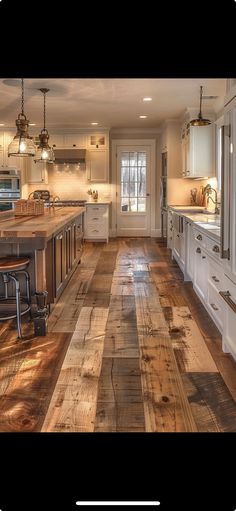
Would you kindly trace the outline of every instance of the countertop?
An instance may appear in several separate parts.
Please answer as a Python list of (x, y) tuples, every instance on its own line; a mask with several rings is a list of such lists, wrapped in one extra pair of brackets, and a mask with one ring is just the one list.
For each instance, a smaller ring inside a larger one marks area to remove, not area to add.
[(86, 211), (84, 207), (58, 207), (56, 208), (45, 208), (45, 212), (44, 215), (32, 216), (15, 216), (13, 212), (10, 211), (6, 213), (0, 214), (0, 238), (12, 237), (21, 238), (49, 238), (66, 224)]
[(111, 204), (111, 201), (103, 201), (97, 200), (99, 201), (88, 201), (84, 204), (88, 205), (95, 204), (100, 205), (98, 204), (102, 205), (106, 205)]
[(220, 216), (218, 215), (199, 213), (187, 214), (189, 213), (184, 213), (181, 216), (185, 217), (188, 220), (194, 223), (196, 227), (200, 230), (205, 234), (207, 234), (214, 239), (219, 242), (220, 240)]
[(171, 206), (167, 206), (174, 211), (204, 211), (206, 209), (205, 206), (201, 206), (183, 205), (184, 206), (178, 205), (175, 205)]

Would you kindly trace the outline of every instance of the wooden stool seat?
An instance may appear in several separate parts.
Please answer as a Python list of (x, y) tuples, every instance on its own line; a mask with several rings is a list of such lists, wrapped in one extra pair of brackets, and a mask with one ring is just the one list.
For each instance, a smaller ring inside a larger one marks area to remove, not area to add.
[(30, 259), (26, 257), (7, 256), (9, 257), (0, 258), (0, 272), (3, 273), (12, 272), (22, 270), (26, 268), (30, 261)]

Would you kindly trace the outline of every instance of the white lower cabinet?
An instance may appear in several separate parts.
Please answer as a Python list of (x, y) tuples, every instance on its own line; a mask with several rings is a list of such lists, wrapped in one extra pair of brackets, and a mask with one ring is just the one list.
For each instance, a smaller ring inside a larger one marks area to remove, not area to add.
[(85, 233), (84, 238), (87, 240), (91, 240), (102, 241), (106, 240), (108, 243), (109, 237), (109, 204), (102, 204), (92, 203), (86, 205), (85, 222)]
[(223, 285), (221, 287), (221, 295), (220, 295), (222, 307), (224, 308), (223, 323), (223, 352), (230, 352), (236, 361), (236, 284), (226, 275), (224, 275)]
[(199, 296), (203, 301), (207, 301), (208, 281), (208, 258), (206, 252), (198, 245), (196, 245), (195, 250), (195, 254), (193, 254), (194, 260), (194, 288)]
[(195, 246), (195, 242), (193, 229), (193, 225), (191, 222), (187, 222), (186, 229), (186, 263), (185, 276), (185, 280), (188, 280), (193, 281), (194, 279), (194, 257), (193, 257)]
[[(184, 274), (184, 281), (193, 281), (193, 286), (196, 293), (205, 307), (221, 333), (224, 331), (225, 317), (225, 306), (224, 301), (220, 295), (220, 291), (225, 288), (225, 280), (222, 261), (219, 256), (219, 243), (197, 228), (194, 223), (185, 219), (183, 233), (179, 233), (177, 229), (173, 228), (173, 238), (172, 255), (179, 265)], [(232, 309), (228, 313), (229, 316), (234, 314), (234, 332), (236, 329), (236, 283), (235, 285), (235, 311), (233, 314)], [(228, 326), (227, 340), (225, 340), (225, 345), (229, 345), (230, 334), (230, 330)], [(236, 354), (236, 341), (235, 343), (235, 356)]]

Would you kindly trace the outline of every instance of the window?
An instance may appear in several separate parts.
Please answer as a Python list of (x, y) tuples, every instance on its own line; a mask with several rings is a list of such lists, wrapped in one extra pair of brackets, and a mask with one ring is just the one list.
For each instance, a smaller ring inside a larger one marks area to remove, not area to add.
[(146, 152), (122, 152), (121, 157), (121, 212), (146, 212), (146, 183), (147, 161)]

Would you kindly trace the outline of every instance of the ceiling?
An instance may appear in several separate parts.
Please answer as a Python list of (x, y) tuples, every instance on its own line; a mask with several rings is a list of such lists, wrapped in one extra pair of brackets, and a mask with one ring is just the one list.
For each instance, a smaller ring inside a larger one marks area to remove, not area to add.
[[(181, 117), (187, 108), (199, 108), (199, 99), (200, 85), (203, 85), (203, 96), (217, 96), (217, 99), (203, 99), (202, 113), (210, 109), (217, 113), (222, 107), (226, 88), (226, 79), (175, 78), (167, 79), (160, 78), (102, 79), (98, 78), (94, 79), (61, 78), (55, 79), (37, 79), (25, 79), (25, 112), (31, 123), (35, 123), (41, 130), (43, 117), (43, 95), (38, 89), (42, 87), (50, 88), (46, 102), (46, 127), (90, 128), (92, 122), (98, 122), (98, 126), (110, 128), (155, 128), (166, 119), (172, 119)], [(15, 126), (15, 120), (20, 110), (21, 83), (19, 79), (0, 79), (0, 124), (4, 123), (8, 127)], [(143, 103), (143, 97), (152, 96), (152, 102)], [(138, 115), (147, 115), (147, 119), (140, 119)]]

